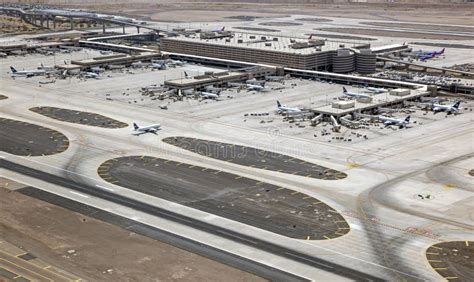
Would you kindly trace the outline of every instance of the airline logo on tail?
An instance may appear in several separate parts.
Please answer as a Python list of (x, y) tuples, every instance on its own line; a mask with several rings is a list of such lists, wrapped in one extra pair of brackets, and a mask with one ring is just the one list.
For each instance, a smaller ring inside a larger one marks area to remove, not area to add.
[(17, 73), (17, 71), (14, 67), (10, 66), (10, 68), (12, 72), (13, 73)]
[(138, 130), (139, 128), (139, 126), (135, 123), (133, 123), (134, 130)]

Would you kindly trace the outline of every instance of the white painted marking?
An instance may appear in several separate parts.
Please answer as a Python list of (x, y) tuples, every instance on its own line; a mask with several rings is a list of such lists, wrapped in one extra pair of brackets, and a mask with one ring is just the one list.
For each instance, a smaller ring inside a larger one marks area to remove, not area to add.
[(0, 156), (0, 158), (5, 159), (7, 158), (4, 156)]
[(71, 193), (85, 198), (89, 198), (89, 197), (80, 193), (78, 193), (74, 191), (68, 191)]
[(104, 189), (110, 191), (115, 191), (113, 189), (99, 185), (96, 185), (96, 187)]

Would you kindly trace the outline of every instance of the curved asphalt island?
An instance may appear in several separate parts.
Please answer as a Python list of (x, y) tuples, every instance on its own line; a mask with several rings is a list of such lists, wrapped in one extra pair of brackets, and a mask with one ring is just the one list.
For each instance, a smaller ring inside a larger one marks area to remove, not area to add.
[(263, 23), (259, 23), (259, 25), (270, 26), (282, 26), (280, 27), (289, 26), (298, 26), (303, 25), (302, 23), (292, 22), (261, 22)]
[(0, 96), (0, 100), (3, 100), (9, 98), (7, 96), (1, 95)]
[(251, 27), (243, 27), (237, 26), (239, 27), (233, 27), (231, 28), (242, 30), (252, 31), (265, 32), (280, 32), (280, 30), (274, 29), (265, 28)]
[(474, 273), (474, 241), (452, 241), (446, 242), (438, 243), (429, 247), (426, 252), (426, 257), (432, 268), (449, 281), (473, 281)]
[(88, 112), (79, 111), (67, 109), (52, 107), (35, 107), (30, 109), (30, 111), (61, 121), (79, 124), (113, 129), (116, 128), (123, 128), (128, 126), (127, 124), (105, 116), (99, 114)]
[(223, 18), (229, 19), (241, 21), (255, 21), (253, 20), (257, 19), (261, 17), (253, 16), (243, 15), (240, 15), (236, 16), (231, 16), (225, 17)]
[(331, 22), (334, 20), (323, 18), (298, 18), (294, 20), (298, 21), (313, 22)]
[(347, 234), (350, 228), (342, 215), (324, 203), (312, 197), (292, 190), (225, 172), (164, 159), (147, 156), (129, 156), (109, 160), (100, 165), (98, 172), (103, 179), (111, 183), (153, 196), (246, 224), (295, 239), (317, 240), (332, 239)]
[(0, 150), (11, 154), (25, 156), (33, 156), (50, 155), (60, 153), (66, 150), (69, 146), (69, 141), (66, 136), (57, 131), (44, 127), (33, 124), (20, 121), (3, 118), (0, 118)]
[(237, 164), (251, 167), (302, 176), (326, 180), (339, 180), (347, 177), (346, 173), (304, 161), (290, 156), (255, 148), (194, 138), (182, 137), (167, 137), (161, 141), (204, 156)]
[[(367, 37), (354, 36), (348, 35), (332, 34), (328, 34), (317, 32), (319, 33), (304, 34), (308, 36), (310, 36), (311, 35), (322, 38), (344, 39), (355, 40), (375, 41), (378, 39)], [(312, 30), (320, 30), (315, 28), (315, 29)]]

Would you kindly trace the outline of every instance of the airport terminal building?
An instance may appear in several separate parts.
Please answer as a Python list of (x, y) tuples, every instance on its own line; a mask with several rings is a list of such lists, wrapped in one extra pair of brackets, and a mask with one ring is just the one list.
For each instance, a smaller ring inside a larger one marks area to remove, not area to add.
[(232, 60), (266, 64), (299, 69), (325, 71), (331, 71), (345, 73), (356, 71), (362, 73), (375, 73), (376, 55), (369, 50), (369, 44), (345, 41), (334, 41), (318, 39), (296, 39), (285, 37), (239, 33), (234, 33), (227, 36), (205, 36), (198, 34), (190, 36), (181, 36), (161, 38), (161, 51)]

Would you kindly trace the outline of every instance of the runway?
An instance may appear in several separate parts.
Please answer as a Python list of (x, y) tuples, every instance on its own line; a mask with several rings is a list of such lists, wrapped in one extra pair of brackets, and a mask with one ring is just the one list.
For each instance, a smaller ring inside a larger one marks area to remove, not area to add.
[(222, 227), (213, 225), (154, 206), (104, 190), (100, 190), (95, 187), (80, 183), (64, 178), (11, 162), (5, 159), (0, 159), (0, 167), (12, 171), (54, 184), (112, 202), (176, 222), (223, 237), (276, 255), (290, 259), (309, 266), (327, 271), (349, 279), (361, 281), (383, 281), (383, 279), (324, 260), (263, 240), (245, 235)]

